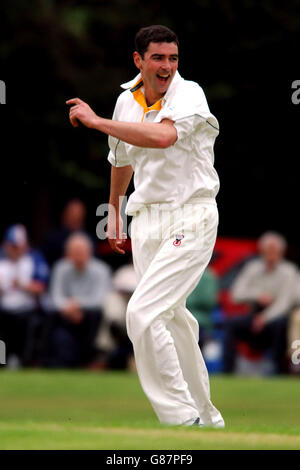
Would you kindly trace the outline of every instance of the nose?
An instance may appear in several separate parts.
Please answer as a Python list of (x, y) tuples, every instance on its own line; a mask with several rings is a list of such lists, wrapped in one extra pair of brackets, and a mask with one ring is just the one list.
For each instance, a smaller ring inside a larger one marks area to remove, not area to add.
[(171, 65), (172, 65), (170, 60), (167, 57), (161, 64), (161, 66), (162, 70), (166, 72), (170, 72), (171, 70)]

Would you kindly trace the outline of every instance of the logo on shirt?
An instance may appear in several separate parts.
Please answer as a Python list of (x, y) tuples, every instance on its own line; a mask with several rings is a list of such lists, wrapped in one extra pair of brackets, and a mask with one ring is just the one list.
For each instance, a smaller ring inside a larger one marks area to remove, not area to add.
[(180, 235), (176, 235), (176, 240), (173, 241), (173, 245), (175, 246), (179, 246), (181, 245), (181, 241), (184, 237), (184, 235), (182, 234), (178, 234)]

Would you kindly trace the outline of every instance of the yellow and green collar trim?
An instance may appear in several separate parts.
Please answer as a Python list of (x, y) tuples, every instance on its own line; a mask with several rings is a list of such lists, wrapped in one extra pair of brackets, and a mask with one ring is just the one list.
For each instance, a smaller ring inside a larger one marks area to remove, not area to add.
[(155, 110), (161, 110), (161, 99), (160, 99), (154, 103), (151, 107), (148, 107), (146, 101), (145, 97), (141, 89), (143, 85), (143, 83), (142, 79), (139, 79), (139, 80), (130, 90), (132, 93), (135, 100), (142, 106), (143, 110), (143, 114), (142, 121), (143, 121), (145, 115), (148, 111)]

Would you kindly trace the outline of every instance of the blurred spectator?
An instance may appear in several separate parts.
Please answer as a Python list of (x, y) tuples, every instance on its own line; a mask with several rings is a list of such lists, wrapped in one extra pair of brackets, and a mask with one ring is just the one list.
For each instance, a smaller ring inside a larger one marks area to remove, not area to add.
[(296, 283), (295, 296), (295, 307), (292, 311), (289, 317), (288, 322), (287, 347), (287, 351), (289, 359), (289, 369), (291, 373), (300, 374), (300, 364), (297, 364), (298, 361), (294, 362), (292, 360), (293, 354), (295, 354), (295, 350), (300, 347), (300, 274), (298, 274)]
[(187, 297), (186, 305), (189, 311), (194, 315), (198, 322), (199, 326), (199, 346), (202, 348), (205, 342), (210, 338), (213, 327), (212, 311), (217, 304), (218, 292), (218, 281), (212, 270), (208, 267), (204, 272), (202, 277), (193, 292)]
[(103, 311), (104, 315), (104, 328), (100, 329), (97, 339), (97, 343), (100, 349), (106, 352), (106, 358), (103, 365), (107, 368), (116, 369), (122, 369), (127, 368), (134, 369), (133, 349), (132, 344), (127, 335), (126, 326), (126, 316), (127, 304), (137, 285), (137, 280), (133, 265), (134, 264), (130, 263), (119, 268), (115, 273), (113, 279), (113, 289), (105, 299)]
[(95, 352), (94, 342), (102, 316), (102, 308), (105, 297), (110, 289), (111, 283), (111, 277), (110, 268), (103, 262), (92, 257), (92, 245), (90, 240), (85, 234), (75, 233), (68, 238), (65, 249), (66, 258), (59, 261), (54, 265), (51, 281), (50, 292), (55, 312), (50, 316), (51, 322), (50, 339), (46, 357), (44, 362), (46, 366), (57, 367), (74, 367), (88, 365), (93, 359)]
[(88, 234), (85, 228), (86, 212), (86, 208), (83, 202), (78, 199), (72, 199), (67, 203), (62, 212), (61, 225), (50, 233), (47, 237), (43, 246), (43, 252), (50, 266), (63, 257), (65, 243), (71, 234), (79, 231), (85, 233), (93, 240), (95, 238)]
[(42, 255), (29, 247), (27, 232), (23, 225), (14, 225), (9, 228), (4, 235), (3, 252), (3, 257), (0, 261), (0, 338), (5, 341), (7, 353), (7, 363), (10, 364), (10, 360), (21, 364), (26, 366), (32, 359), (34, 344), (34, 325), (35, 327), (39, 308), (39, 297), (45, 291), (48, 278), (48, 267)]
[(297, 269), (295, 265), (283, 259), (286, 247), (286, 242), (282, 236), (273, 232), (267, 232), (258, 241), (260, 257), (247, 263), (235, 281), (231, 292), (234, 301), (238, 303), (246, 302), (251, 305), (251, 312), (245, 316), (227, 320), (225, 326), (224, 349), (224, 371), (228, 373), (233, 372), (235, 368), (236, 350), (237, 341), (247, 342), (252, 348), (262, 351), (269, 350), (274, 367), (274, 373), (285, 372), (284, 360), (285, 356), (288, 315), (294, 303), (294, 292), (297, 273)]

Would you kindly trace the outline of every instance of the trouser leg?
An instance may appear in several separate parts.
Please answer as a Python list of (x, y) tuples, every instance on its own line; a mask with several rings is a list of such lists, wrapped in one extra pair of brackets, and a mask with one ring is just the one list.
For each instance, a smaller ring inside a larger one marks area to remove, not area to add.
[(96, 309), (83, 309), (84, 318), (81, 324), (77, 325), (77, 339), (79, 343), (80, 353), (80, 361), (79, 365), (84, 366), (90, 363), (93, 359), (96, 353), (95, 340), (96, 335), (98, 331), (101, 322), (102, 316), (102, 310), (94, 308)]
[(205, 424), (212, 424), (222, 418), (221, 414), (213, 405), (210, 399), (210, 389), (208, 372), (200, 349), (198, 344), (199, 330), (198, 322), (185, 306), (184, 303), (175, 309), (174, 316), (167, 326), (172, 335), (178, 356), (181, 369), (191, 395), (196, 405), (200, 417)]
[(268, 336), (268, 342), (270, 346), (270, 352), (272, 360), (274, 364), (275, 373), (281, 373), (285, 372), (285, 366), (284, 362), (285, 358), (287, 342), (287, 334), (288, 316), (284, 315), (266, 325), (267, 332)]
[(237, 353), (236, 348), (236, 344), (238, 340), (243, 340), (249, 342), (253, 339), (253, 335), (251, 332), (251, 327), (253, 319), (253, 314), (251, 314), (246, 316), (237, 318), (228, 319), (225, 324), (223, 350), (224, 372), (228, 373), (232, 373), (235, 369), (236, 355)]
[(177, 352), (172, 335), (166, 325), (173, 312), (166, 312), (158, 316), (145, 331), (140, 339), (136, 339), (132, 336), (137, 370), (142, 387), (159, 419), (162, 423), (171, 424), (180, 424), (199, 415), (196, 404), (192, 398), (182, 372)]
[(6, 344), (6, 356), (8, 357), (12, 354), (16, 354), (22, 362), (26, 342), (26, 338), (29, 320), (32, 312), (17, 312), (1, 311), (1, 320), (2, 327), (0, 327), (3, 333), (0, 332), (0, 339), (4, 340)]
[(48, 328), (49, 344), (45, 351), (46, 355), (45, 360), (46, 364), (53, 367), (73, 367), (84, 366), (91, 362), (96, 351), (94, 344), (100, 321), (101, 321), (102, 313), (100, 309), (83, 309), (83, 320), (78, 324), (74, 324), (69, 320), (61, 316), (60, 312), (55, 312), (50, 318), (51, 323)]
[[(201, 418), (211, 424), (219, 413), (210, 402), (207, 370), (202, 357), (199, 353), (197, 327), (195, 322), (191, 328), (191, 319), (183, 321), (180, 317), (189, 317), (186, 310), (181, 308), (186, 298), (198, 283), (200, 278), (210, 259), (215, 241), (217, 224), (217, 210), (214, 205), (205, 209), (202, 239), (197, 238), (193, 232), (186, 231), (184, 241), (186, 249), (173, 245), (174, 233), (153, 249), (154, 255), (151, 251), (151, 242), (145, 236), (140, 243), (137, 239), (133, 238), (134, 261), (140, 276), (139, 284), (128, 305), (127, 314), (127, 329), (134, 348), (137, 369), (142, 386), (161, 422), (168, 424), (180, 424), (189, 419), (198, 417), (201, 410), (205, 416)], [(176, 325), (177, 320), (184, 330), (180, 334)], [(193, 366), (198, 379), (191, 380)], [(193, 397), (189, 388), (190, 382), (195, 396)], [(195, 364), (187, 366), (188, 361)], [(140, 262), (144, 257), (145, 263)], [(141, 273), (146, 266), (145, 273)]]

